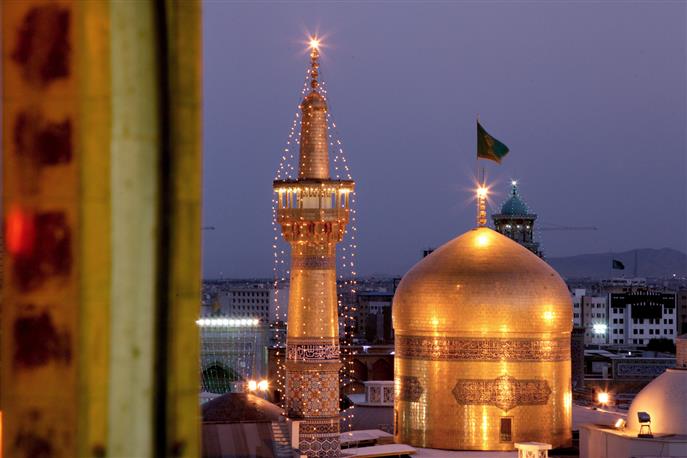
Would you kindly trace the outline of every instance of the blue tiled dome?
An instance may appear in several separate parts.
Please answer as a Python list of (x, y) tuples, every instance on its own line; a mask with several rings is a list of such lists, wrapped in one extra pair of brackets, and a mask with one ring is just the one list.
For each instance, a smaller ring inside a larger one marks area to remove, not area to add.
[(501, 214), (514, 216), (515, 215), (525, 215), (529, 214), (529, 210), (526, 204), (523, 202), (518, 193), (517, 186), (518, 185), (514, 184), (511, 191), (511, 195), (509, 199), (505, 201), (501, 208)]

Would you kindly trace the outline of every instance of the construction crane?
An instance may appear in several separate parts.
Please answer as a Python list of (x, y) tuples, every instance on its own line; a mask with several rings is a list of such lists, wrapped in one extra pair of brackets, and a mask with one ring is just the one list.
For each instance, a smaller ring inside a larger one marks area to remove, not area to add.
[(537, 230), (540, 231), (567, 231), (590, 230), (595, 231), (599, 228), (595, 226), (567, 226), (550, 223), (541, 223), (546, 225), (549, 227), (538, 227)]
[(561, 226), (559, 227), (550, 227), (538, 228), (539, 231), (565, 231), (586, 230), (590, 230), (594, 231), (598, 230), (598, 228), (594, 226)]

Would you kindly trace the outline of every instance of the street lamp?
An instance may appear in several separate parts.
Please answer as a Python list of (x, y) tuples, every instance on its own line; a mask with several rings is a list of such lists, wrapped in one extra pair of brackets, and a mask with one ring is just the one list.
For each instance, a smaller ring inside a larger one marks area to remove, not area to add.
[(610, 395), (608, 392), (602, 391), (597, 394), (597, 399), (598, 403), (604, 406), (608, 405), (610, 401)]

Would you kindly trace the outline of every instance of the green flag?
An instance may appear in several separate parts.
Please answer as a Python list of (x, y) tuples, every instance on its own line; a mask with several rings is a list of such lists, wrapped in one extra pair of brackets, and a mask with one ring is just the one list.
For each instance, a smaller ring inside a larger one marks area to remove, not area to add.
[(478, 121), (477, 124), (477, 157), (494, 161), (500, 164), (502, 159), (509, 151), (508, 147), (487, 133)]

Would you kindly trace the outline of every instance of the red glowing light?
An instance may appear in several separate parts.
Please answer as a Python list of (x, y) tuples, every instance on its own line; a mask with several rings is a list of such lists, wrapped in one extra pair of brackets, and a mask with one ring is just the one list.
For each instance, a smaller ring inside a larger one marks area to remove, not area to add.
[(8, 212), (5, 230), (6, 230), (5, 239), (8, 253), (14, 256), (27, 255), (31, 253), (34, 247), (35, 237), (35, 228), (32, 215), (18, 208), (13, 208)]

